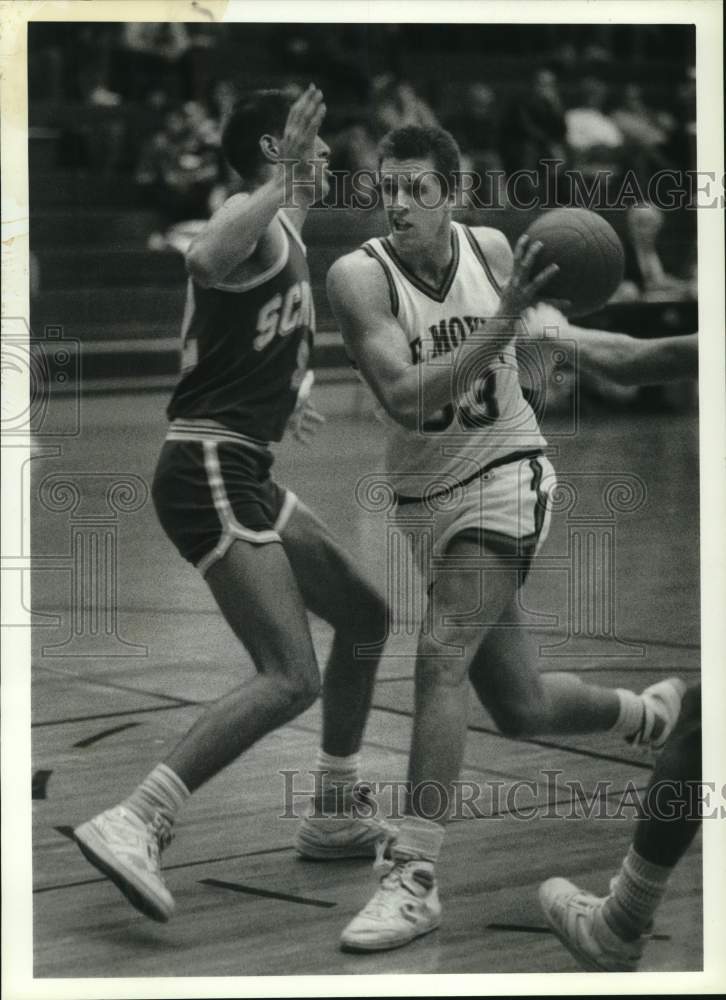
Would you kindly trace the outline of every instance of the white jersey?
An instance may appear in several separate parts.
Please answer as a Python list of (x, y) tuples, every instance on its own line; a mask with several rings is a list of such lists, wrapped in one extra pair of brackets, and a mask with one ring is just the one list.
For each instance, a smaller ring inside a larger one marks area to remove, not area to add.
[(499, 303), (499, 286), (477, 241), (467, 226), (452, 222), (452, 261), (441, 287), (437, 290), (409, 271), (388, 238), (371, 239), (361, 248), (382, 265), (388, 281), (392, 310), (407, 336), (414, 363), (445, 364), (452, 370), (453, 384), (462, 388), (454, 392), (455, 402), (414, 430), (407, 430), (386, 416), (388, 427), (386, 466), (390, 483), (401, 496), (423, 496), (427, 489), (471, 479), (492, 463), (499, 465), (508, 457), (542, 448), (546, 444), (532, 409), (522, 393), (514, 343), (503, 344), (496, 360), (478, 368), (474, 358), (459, 370), (452, 364), (457, 346), (495, 314)]

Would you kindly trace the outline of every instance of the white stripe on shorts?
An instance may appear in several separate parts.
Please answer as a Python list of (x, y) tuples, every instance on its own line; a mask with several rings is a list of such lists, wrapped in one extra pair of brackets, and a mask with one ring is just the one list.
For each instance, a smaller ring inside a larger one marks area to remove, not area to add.
[(298, 502), (296, 494), (289, 490), (285, 490), (285, 497), (279, 514), (273, 529), (281, 534), (284, 530)]
[(217, 453), (218, 442), (203, 440), (203, 444), (205, 468), (214, 504), (222, 526), (222, 534), (218, 543), (196, 566), (204, 576), (213, 564), (225, 555), (230, 546), (235, 539), (240, 539), (257, 544), (282, 541), (278, 531), (270, 529), (257, 531), (246, 528), (237, 521), (227, 496)]

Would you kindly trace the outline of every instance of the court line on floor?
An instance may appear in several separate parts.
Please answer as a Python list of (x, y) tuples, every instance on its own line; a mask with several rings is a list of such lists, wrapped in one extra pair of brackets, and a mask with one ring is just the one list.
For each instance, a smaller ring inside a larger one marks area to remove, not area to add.
[[(520, 738), (510, 737), (497, 731), (486, 727), (470, 724), (468, 730), (492, 736), (512, 742), (524, 743), (573, 754), (611, 762), (641, 769), (652, 770), (653, 764), (579, 748), (572, 747), (534, 738)], [(411, 711), (373, 704), (370, 709), (410, 718), (414, 718)]]
[[(289, 846), (263, 849), (248, 852), (184, 862), (164, 866), (164, 872), (194, 867), (207, 864), (215, 864), (223, 862), (270, 854), (289, 852), (295, 850), (294, 845)], [(33, 888), (33, 894), (37, 894), (62, 889), (100, 883), (109, 881), (105, 876), (88, 879)], [(54, 827), (65, 838), (72, 841), (72, 828), (67, 826)]]
[[(525, 776), (489, 768), (483, 768), (465, 761), (463, 765), (463, 769), (490, 776), (496, 776), (513, 780), (522, 780)], [(403, 749), (363, 737), (363, 746), (388, 751), (408, 759), (409, 753), (408, 747)], [(287, 724), (287, 727), (315, 735), (319, 737), (321, 731), (319, 727), (308, 727), (296, 721)], [(315, 771), (316, 767), (312, 766), (307, 771)]]
[[(43, 671), (57, 677), (59, 676), (88, 684), (87, 685), (113, 689), (156, 698), (162, 700), (193, 706), (205, 703), (187, 699), (180, 696), (150, 691), (130, 685), (112, 681), (88, 677), (84, 674), (69, 670), (63, 670), (39, 664), (34, 664), (31, 669), (35, 671)], [(184, 666), (183, 662), (175, 661), (167, 666)], [(199, 666), (191, 661), (189, 666)]]
[[(528, 925), (521, 925), (517, 924), (493, 922), (485, 926), (485, 930), (526, 933), (550, 935), (554, 933), (548, 926)], [(649, 935), (649, 940), (671, 941), (671, 936), (666, 934), (654, 934)]]
[[(223, 856), (193, 860), (164, 866), (165, 872), (241, 859), (295, 851), (294, 845), (288, 845)], [(105, 876), (33, 888), (33, 895), (63, 889), (80, 887), (109, 881)], [(505, 818), (516, 810), (512, 808), (483, 817), (469, 817), (453, 821), (452, 825), (472, 820)], [(572, 804), (572, 797), (565, 800), (548, 800), (543, 803), (532, 803), (526, 808), (533, 809), (548, 809), (558, 805)], [(53, 828), (65, 838), (73, 843), (73, 827), (66, 825), (60, 825)], [(626, 788), (606, 793), (605, 798), (625, 793)], [(636, 792), (644, 791), (647, 786), (635, 789)], [(484, 773), (498, 773), (506, 777), (502, 772), (488, 771)], [(198, 880), (204, 882), (209, 880)]]
[[(184, 616), (222, 616), (218, 608), (201, 609), (197, 608), (182, 609), (178, 608), (128, 607), (115, 607), (115, 614), (126, 614)], [(620, 642), (668, 648), (690, 650), (701, 650), (700, 642), (693, 643), (676, 640), (659, 639), (625, 635), (616, 637)], [(531, 633), (543, 635), (547, 638), (567, 638), (569, 633), (563, 630), (557, 631), (536, 627), (531, 629)], [(62, 615), (68, 613), (68, 608), (55, 606), (46, 607), (39, 605), (33, 608), (36, 613)], [(597, 642), (597, 637), (592, 637), (592, 642)]]
[(200, 884), (231, 890), (240, 893), (275, 899), (324, 908), (333, 908), (337, 906), (336, 902), (319, 900), (270, 890), (260, 889), (234, 882), (210, 878), (198, 880)]
[(31, 728), (36, 728), (80, 722), (91, 721), (110, 718), (114, 718), (138, 714), (165, 711), (189, 707), (188, 702), (183, 702), (178, 704), (166, 704), (158, 706), (146, 707), (82, 716), (69, 717), (62, 719), (45, 720), (32, 723)]
[[(564, 752), (650, 770), (653, 764), (577, 748), (569, 747), (547, 741), (531, 739), (515, 739), (507, 737), (495, 730), (475, 725), (468, 725), (469, 730), (517, 742), (522, 742)], [(56, 674), (63, 674), (74, 679), (92, 684), (144, 695), (172, 700), (173, 696), (159, 694), (134, 687), (106, 681), (88, 680), (82, 675), (72, 674), (43, 667), (36, 668)], [(502, 777), (522, 777), (505, 772), (499, 772), (489, 769), (483, 769), (467, 763), (466, 768), (477, 773), (498, 774)], [(412, 718), (411, 712), (373, 704), (371, 709)], [(389, 745), (381, 744), (366, 739), (364, 744), (400, 754), (407, 755), (409, 751), (403, 751)], [(173, 708), (201, 706), (208, 703), (178, 698), (176, 704), (167, 707)], [(309, 732), (319, 733), (319, 729), (312, 729), (296, 723), (289, 723), (290, 727)], [(34, 725), (49, 725), (54, 723), (48, 722)], [(140, 708), (137, 712), (153, 710)], [(132, 710), (127, 713), (118, 714), (135, 714)]]
[(52, 769), (48, 770), (44, 769), (33, 772), (32, 779), (32, 789), (31, 794), (32, 800), (41, 801), (46, 799), (47, 795), (47, 785), (49, 780), (53, 773)]
[[(663, 668), (618, 666), (596, 666), (592, 667), (567, 669), (559, 667), (552, 667), (540, 670), (541, 673), (565, 673), (574, 675), (597, 673), (640, 673), (669, 676), (673, 676), (675, 670), (678, 674), (685, 673), (701, 673), (701, 667), (667, 667)], [(415, 676), (412, 674), (389, 677), (376, 678), (376, 685), (401, 681), (415, 681)]]
[(86, 748), (98, 742), (111, 736), (142, 724), (138, 722), (132, 721), (121, 725), (112, 727), (82, 739), (73, 744), (73, 748)]

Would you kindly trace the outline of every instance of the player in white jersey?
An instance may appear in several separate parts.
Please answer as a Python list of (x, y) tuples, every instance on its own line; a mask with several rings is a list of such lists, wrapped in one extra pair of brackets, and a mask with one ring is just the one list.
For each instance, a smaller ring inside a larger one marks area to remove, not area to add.
[[(676, 721), (683, 688), (680, 681), (665, 681), (640, 695), (587, 685), (571, 674), (539, 674), (517, 596), (530, 559), (546, 535), (549, 516), (547, 496), (554, 486), (554, 472), (542, 452), (545, 442), (519, 384), (515, 335), (522, 311), (543, 296), (555, 266), (536, 273), (537, 246), (520, 239), (513, 256), (505, 236), (492, 228), (467, 228), (452, 222), (451, 213), (459, 167), (459, 151), (451, 135), (438, 128), (405, 127), (388, 134), (381, 146), (380, 180), (391, 233), (385, 240), (375, 240), (335, 262), (328, 275), (328, 294), (350, 355), (384, 410), (391, 425), (386, 456), (386, 480), (397, 497), (398, 515), (413, 543), (428, 593), (428, 610), (419, 635), (407, 811), (393, 847), (393, 864), (372, 900), (343, 931), (343, 947), (368, 951), (400, 946), (438, 926), (441, 913), (434, 868), (442, 844), (448, 803), (461, 766), (467, 727), (468, 677), (501, 730), (509, 734), (614, 730), (633, 740), (662, 744)], [(308, 819), (305, 840), (313, 841), (315, 820)], [(426, 553), (442, 557), (433, 573)]]

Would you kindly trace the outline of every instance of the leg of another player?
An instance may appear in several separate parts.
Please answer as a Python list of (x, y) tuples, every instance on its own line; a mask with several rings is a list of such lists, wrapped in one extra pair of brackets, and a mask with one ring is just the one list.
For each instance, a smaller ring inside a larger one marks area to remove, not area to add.
[(598, 898), (563, 878), (551, 878), (540, 886), (539, 897), (545, 917), (561, 941), (584, 968), (601, 971), (633, 971), (637, 968), (649, 930), (674, 868), (695, 837), (701, 822), (698, 791), (701, 780), (701, 740), (700, 685), (686, 690), (679, 720), (658, 758), (643, 800), (643, 814), (638, 818), (633, 841), (606, 898)]
[(182, 779), (189, 790), (193, 791), (232, 761), (262, 736), (298, 715), (313, 703), (319, 691), (319, 674), (303, 601), (283, 547), (275, 543), (259, 546), (240, 540), (233, 543), (225, 556), (211, 567), (205, 577), (226, 621), (252, 657), (257, 673), (211, 705), (164, 761)]
[(210, 705), (163, 762), (157, 765), (125, 801), (76, 828), (73, 835), (86, 858), (113, 881), (136, 908), (156, 920), (168, 921), (175, 904), (161, 874), (160, 852), (168, 843), (176, 814), (191, 793), (225, 767), (262, 736), (298, 715), (316, 699), (319, 689), (319, 676), (304, 605), (283, 547), (278, 542), (259, 546), (236, 539), (223, 557), (208, 570), (207, 581), (227, 622), (251, 655), (258, 673), (234, 687), (232, 691)]
[(610, 729), (616, 724), (619, 713), (619, 698), (615, 690), (587, 684), (574, 674), (556, 673), (543, 673), (539, 670), (535, 640), (525, 624), (518, 593), (514, 594), (498, 627), (487, 634), (476, 653), (470, 668), (470, 678), (479, 699), (490, 714), (500, 731), (509, 736), (519, 736), (550, 732), (563, 732), (579, 733)]
[(320, 520), (306, 507), (298, 502), (283, 532), (283, 542), (307, 608), (334, 627), (335, 635), (323, 682), (323, 719), (322, 750), (331, 756), (342, 757), (358, 753), (369, 710), (380, 654), (370, 650), (364, 656), (355, 654), (358, 647), (382, 645), (386, 634), (387, 606), (383, 596), (361, 573), (353, 557), (343, 549)]
[(668, 877), (693, 840), (700, 826), (700, 817), (697, 805), (697, 792), (702, 773), (702, 753), (700, 685), (687, 690), (683, 703), (681, 717), (658, 758), (646, 793), (644, 813), (637, 821), (633, 844), (623, 864), (604, 907), (604, 915), (607, 922), (618, 935), (626, 939), (635, 938), (647, 928), (663, 893)]
[[(374, 818), (355, 816), (353, 790), (359, 779), (361, 742), (370, 707), (380, 653), (386, 632), (387, 606), (382, 596), (361, 574), (353, 558), (336, 541), (322, 522), (306, 507), (298, 502), (283, 532), (283, 541), (306, 605), (311, 611), (333, 626), (335, 633), (323, 680), (322, 739), (316, 766), (320, 773), (313, 809), (297, 831), (296, 846), (299, 854), (319, 860), (375, 855), (377, 841), (391, 832), (388, 827)], [(358, 647), (368, 647), (366, 656), (357, 653)]]
[(673, 727), (678, 716), (683, 688), (680, 681), (673, 679), (661, 682), (640, 695), (626, 689), (614, 689), (588, 683), (573, 673), (540, 671), (538, 653), (531, 631), (527, 629), (517, 592), (508, 606), (500, 624), (506, 623), (512, 627), (499, 627), (489, 632), (477, 652), (471, 665), (470, 678), (480, 700), (502, 732), (513, 737), (549, 733), (580, 733), (612, 731), (629, 739), (647, 729), (650, 740), (661, 744)]

